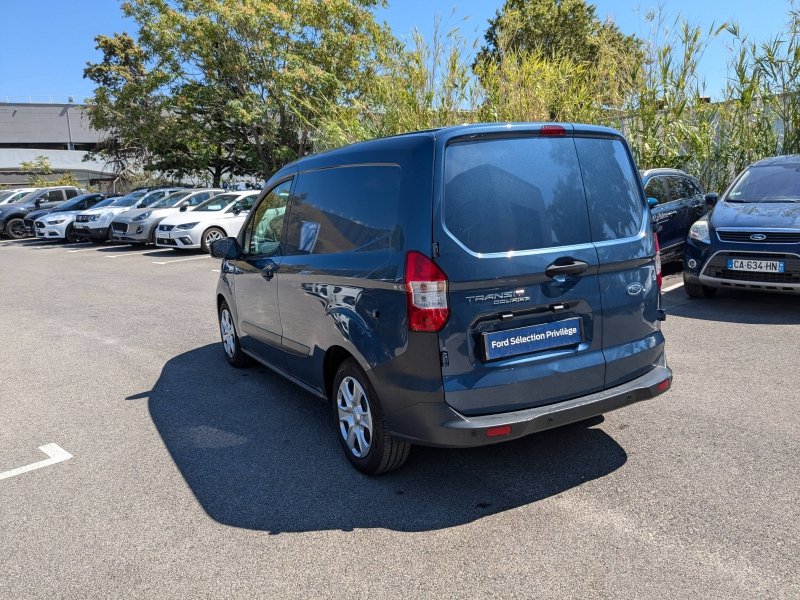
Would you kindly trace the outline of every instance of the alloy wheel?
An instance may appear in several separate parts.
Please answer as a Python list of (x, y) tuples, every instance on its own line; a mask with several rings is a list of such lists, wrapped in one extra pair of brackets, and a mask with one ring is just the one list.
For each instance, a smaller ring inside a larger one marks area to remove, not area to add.
[(216, 241), (222, 239), (222, 234), (217, 230), (210, 230), (206, 235), (205, 239), (206, 247), (210, 248), (211, 244)]
[(231, 315), (228, 309), (224, 308), (221, 313), (220, 318), (220, 324), (223, 346), (226, 354), (229, 358), (233, 358), (236, 352), (236, 347), (235, 332)]
[(25, 228), (24, 223), (21, 219), (15, 219), (9, 223), (7, 232), (9, 236), (16, 239), (20, 239), (26, 237), (26, 232)]
[(337, 403), (340, 431), (349, 450), (358, 458), (363, 458), (370, 451), (373, 435), (373, 427), (372, 416), (369, 401), (362, 386), (355, 378), (349, 376), (344, 378), (340, 384), (337, 394)]

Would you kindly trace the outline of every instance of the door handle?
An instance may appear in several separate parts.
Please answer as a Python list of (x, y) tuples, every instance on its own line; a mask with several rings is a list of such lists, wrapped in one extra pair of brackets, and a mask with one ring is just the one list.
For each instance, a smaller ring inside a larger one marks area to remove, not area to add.
[(270, 281), (277, 272), (279, 267), (277, 264), (270, 260), (269, 260), (266, 265), (261, 271), (261, 275), (265, 280)]
[(571, 275), (578, 275), (588, 270), (589, 264), (583, 261), (576, 260), (568, 257), (558, 259), (546, 268), (545, 273), (547, 277), (554, 278), (558, 276)]
[(678, 214), (677, 211), (671, 211), (666, 213), (667, 218), (673, 217), (677, 215)]

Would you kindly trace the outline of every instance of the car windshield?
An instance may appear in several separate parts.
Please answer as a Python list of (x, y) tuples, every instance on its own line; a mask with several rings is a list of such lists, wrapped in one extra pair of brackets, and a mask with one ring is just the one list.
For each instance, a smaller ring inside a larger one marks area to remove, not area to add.
[(146, 190), (142, 190), (134, 192), (117, 199), (110, 205), (116, 207), (128, 207), (133, 205), (137, 203), (147, 192)]
[(223, 210), (231, 203), (240, 197), (242, 194), (232, 193), (227, 193), (211, 198), (194, 209), (194, 212), (218, 212)]
[(172, 207), (174, 206), (183, 199), (192, 193), (194, 193), (191, 190), (175, 192), (153, 203), (148, 207), (152, 208), (161, 208)]
[(99, 202), (92, 207), (93, 208), (97, 208), (109, 206), (113, 204), (118, 198), (116, 197), (112, 197), (114, 198), (108, 198)]
[(50, 212), (60, 212), (73, 210), (73, 208), (81, 202), (88, 198), (94, 195), (85, 195), (83, 196), (78, 196), (62, 204), (55, 209)]
[(777, 164), (749, 167), (737, 181), (725, 199), (731, 202), (755, 203), (762, 202), (800, 202), (800, 164), (794, 163), (792, 164)]

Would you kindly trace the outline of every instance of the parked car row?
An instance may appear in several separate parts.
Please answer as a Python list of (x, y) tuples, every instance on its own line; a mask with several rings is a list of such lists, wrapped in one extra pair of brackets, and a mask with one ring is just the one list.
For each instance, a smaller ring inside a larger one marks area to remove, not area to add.
[(9, 237), (17, 239), (29, 236), (72, 243), (81, 241), (149, 244), (176, 249), (202, 248), (206, 252), (213, 241), (237, 235), (259, 191), (241, 191), (227, 192), (223, 189), (163, 187), (138, 189), (124, 196), (117, 194), (88, 193), (82, 189), (66, 187), (36, 189), (8, 190), (0, 198), (0, 231)]

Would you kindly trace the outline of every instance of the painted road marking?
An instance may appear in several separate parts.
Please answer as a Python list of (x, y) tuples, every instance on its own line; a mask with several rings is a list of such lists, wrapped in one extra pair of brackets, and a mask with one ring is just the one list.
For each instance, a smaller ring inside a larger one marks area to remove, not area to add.
[(115, 258), (131, 256), (135, 256), (147, 253), (153, 251), (148, 249), (148, 250), (136, 252), (134, 251), (121, 254), (111, 255), (107, 255), (106, 258)]
[(662, 293), (670, 292), (671, 291), (679, 288), (683, 286), (685, 284), (682, 282), (679, 283), (666, 288), (662, 289)]
[(55, 443), (51, 443), (38, 448), (50, 457), (50, 458), (2, 473), (0, 473), (0, 480), (8, 478), (30, 471), (55, 464), (69, 459), (73, 457), (71, 454), (64, 450)]
[(212, 258), (209, 256), (201, 256), (197, 257), (187, 258), (160, 262), (154, 261), (153, 264), (165, 265), (171, 263), (187, 261), (192, 260), (203, 259)]
[(69, 250), (66, 252), (73, 253), (88, 251), (95, 250), (97, 249), (94, 247), (89, 247), (91, 248), (87, 248), (78, 250)]

